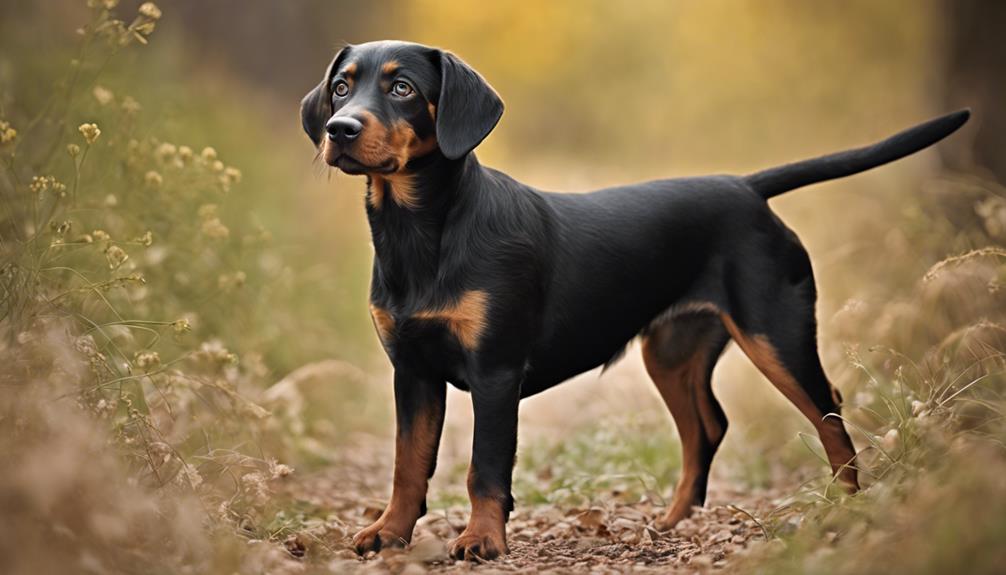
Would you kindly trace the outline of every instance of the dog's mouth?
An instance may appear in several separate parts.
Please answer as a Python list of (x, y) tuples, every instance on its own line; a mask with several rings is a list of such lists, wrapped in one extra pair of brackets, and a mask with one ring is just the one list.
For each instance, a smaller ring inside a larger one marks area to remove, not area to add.
[(377, 174), (387, 174), (395, 172), (398, 168), (396, 159), (388, 159), (377, 165), (367, 164), (347, 154), (343, 153), (327, 160), (330, 165), (336, 167), (345, 173), (350, 175)]

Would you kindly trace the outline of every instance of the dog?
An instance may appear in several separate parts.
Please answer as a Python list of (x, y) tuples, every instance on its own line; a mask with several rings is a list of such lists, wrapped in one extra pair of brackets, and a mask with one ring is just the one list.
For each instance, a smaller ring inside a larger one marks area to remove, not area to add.
[(588, 370), (616, 361), (631, 340), (640, 337), (645, 367), (673, 417), (683, 445), (683, 470), (667, 511), (653, 522), (658, 530), (668, 530), (704, 502), (710, 465), (729, 423), (709, 386), (713, 366), (732, 339), (776, 388), (810, 420), (821, 439), (836, 480), (853, 493), (859, 488), (853, 444), (839, 416), (842, 397), (826, 376), (818, 357), (815, 313), (816, 291), (810, 259), (797, 237), (769, 208), (767, 200), (790, 190), (868, 170), (926, 148), (957, 130), (970, 117), (967, 109), (918, 125), (877, 144), (740, 176), (723, 175), (660, 180), (578, 194), (540, 192), (478, 162), (473, 150), (497, 125), (505, 107), (486, 80), (453, 53), (418, 44), (386, 41), (346, 46), (335, 55), (322, 80), (301, 102), (302, 125), (326, 163), (348, 174), (367, 176), (365, 204), (375, 250), (369, 306), (377, 334), (393, 366), (397, 429), (392, 496), (382, 515), (352, 539), (358, 554), (409, 544), (416, 520), (425, 514), (428, 482), (434, 471), (444, 417), (447, 382), (471, 394), (474, 413), (473, 451), (467, 481), (472, 516), (463, 532), (449, 544), (449, 554), (456, 559), (492, 559), (508, 551), (504, 526), (514, 505), (511, 489), (520, 401)]

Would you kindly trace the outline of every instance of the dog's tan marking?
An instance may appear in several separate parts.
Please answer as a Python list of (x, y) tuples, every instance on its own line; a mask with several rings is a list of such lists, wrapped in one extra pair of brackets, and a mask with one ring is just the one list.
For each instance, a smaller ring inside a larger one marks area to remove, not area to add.
[(369, 200), (373, 207), (380, 208), (385, 194), (384, 181), (389, 184), (391, 198), (396, 204), (410, 209), (418, 207), (418, 200), (411, 175), (404, 171), (409, 160), (433, 151), (437, 145), (435, 137), (420, 139), (408, 122), (403, 120), (395, 123), (390, 129), (383, 124), (369, 111), (360, 111), (365, 128), (352, 151), (355, 158), (363, 164), (376, 167), (391, 165), (392, 173), (380, 173), (376, 172), (371, 174), (371, 188)]
[(371, 112), (367, 110), (360, 110), (358, 114), (364, 126), (362, 132), (354, 144), (353, 155), (356, 159), (366, 165), (376, 167), (384, 164), (395, 155), (389, 144), (389, 132), (386, 126)]
[(392, 200), (400, 206), (412, 209), (418, 207), (418, 198), (415, 192), (413, 177), (411, 175), (403, 173), (395, 173), (385, 176), (390, 186)]
[(437, 144), (435, 137), (431, 136), (424, 139), (419, 138), (410, 124), (403, 119), (394, 124), (390, 132), (390, 146), (397, 151), (399, 170), (403, 169), (409, 160), (420, 157), (433, 151)]
[(355, 85), (358, 66), (356, 62), (351, 62), (344, 67), (342, 71), (343, 76), (345, 80), (351, 91)]
[(400, 437), (396, 444), (396, 459), (393, 483), (393, 496), (385, 514), (392, 516), (404, 512), (414, 518), (418, 518), (421, 512), (421, 505), (427, 493), (429, 479), (438, 447), (440, 424), (444, 413), (431, 413), (427, 410), (416, 413), (410, 429), (400, 433)]
[(412, 175), (405, 173), (398, 172), (390, 174), (377, 174), (371, 175), (370, 190), (367, 201), (375, 208), (381, 209), (386, 191), (390, 191), (391, 199), (399, 206), (411, 209), (418, 207), (418, 198), (415, 192)]
[(503, 497), (489, 497), (475, 493), (473, 470), (470, 467), (467, 482), (472, 511), (468, 524), (462, 533), (450, 543), (449, 555), (461, 559), (472, 560), (474, 555), (482, 559), (492, 559), (502, 554), (508, 553), (505, 528), (507, 514), (504, 510)]
[(435, 121), (436, 119), (436, 108), (433, 103), (429, 102), (427, 106), (428, 111), (431, 118)]
[(456, 303), (439, 309), (422, 311), (412, 316), (417, 319), (443, 321), (462, 346), (469, 350), (477, 349), (482, 335), (487, 327), (487, 310), (489, 301), (487, 292), (480, 290), (471, 290), (463, 293)]
[(385, 63), (382, 67), (382, 73), (386, 75), (390, 75), (399, 69), (400, 66), (398, 62), (394, 60), (392, 60)]
[(370, 311), (375, 328), (382, 343), (386, 344), (391, 341), (395, 325), (395, 321), (393, 317), (388, 311), (373, 304), (370, 304)]
[(373, 208), (378, 209), (382, 208), (385, 192), (385, 182), (383, 177), (379, 175), (374, 174), (369, 176), (368, 187), (367, 201)]

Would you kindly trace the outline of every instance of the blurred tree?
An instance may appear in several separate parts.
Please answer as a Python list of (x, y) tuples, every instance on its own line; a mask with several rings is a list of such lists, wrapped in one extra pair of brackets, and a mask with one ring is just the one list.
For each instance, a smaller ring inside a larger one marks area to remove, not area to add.
[[(485, 75), (502, 95), (510, 111), (483, 149), (486, 160), (505, 165), (518, 159), (522, 171), (534, 164), (552, 172), (565, 161), (576, 166), (570, 171), (592, 170), (591, 183), (711, 171), (748, 169), (817, 152), (831, 151), (838, 141), (854, 142), (912, 123), (933, 107), (923, 95), (922, 69), (934, 58), (926, 49), (932, 44), (931, 0), (920, 10), (916, 1), (832, 1), (772, 0), (763, 2), (639, 0), (626, 5), (596, 0), (560, 0), (544, 3), (503, 2), (474, 4), (457, 0), (418, 0), (403, 2), (399, 17), (413, 39), (454, 50)], [(585, 155), (597, 159), (588, 167), (581, 160)]]
[(976, 168), (987, 172), (1002, 184), (1006, 184), (1006, 73), (1006, 41), (1002, 38), (1006, 25), (1006, 2), (982, 0), (942, 0), (946, 54), (943, 84), (945, 88), (943, 96), (946, 108), (971, 107), (975, 112), (970, 138), (952, 138), (939, 147), (948, 166), (958, 171), (970, 171)]

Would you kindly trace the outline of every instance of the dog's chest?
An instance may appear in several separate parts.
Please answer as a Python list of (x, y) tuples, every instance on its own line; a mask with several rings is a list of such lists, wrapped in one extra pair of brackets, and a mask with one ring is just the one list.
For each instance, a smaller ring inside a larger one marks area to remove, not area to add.
[(456, 297), (436, 305), (386, 306), (371, 303), (370, 309), (375, 328), (384, 347), (397, 367), (403, 364), (416, 368), (435, 366), (439, 370), (449, 366), (450, 376), (456, 379), (463, 377), (464, 358), (478, 351), (489, 327), (488, 317), (489, 299), (487, 292), (480, 290), (466, 290)]

